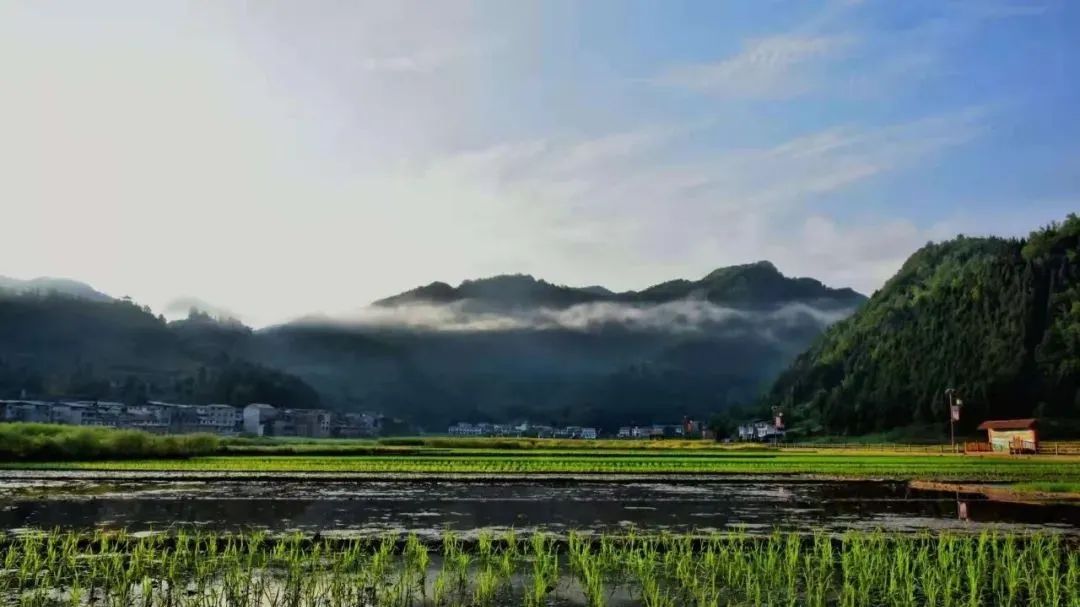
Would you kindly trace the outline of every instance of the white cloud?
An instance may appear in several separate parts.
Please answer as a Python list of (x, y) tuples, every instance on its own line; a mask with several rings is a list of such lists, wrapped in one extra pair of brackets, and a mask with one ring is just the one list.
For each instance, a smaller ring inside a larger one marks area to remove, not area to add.
[[(159, 306), (184, 293), (207, 298), (259, 325), (311, 312), (345, 309), (436, 279), (453, 281), (505, 272), (527, 272), (559, 282), (635, 289), (678, 276), (699, 276), (720, 265), (771, 258), (785, 271), (820, 277), (833, 285), (872, 289), (906, 248), (920, 245), (929, 229), (916, 223), (860, 217), (857, 209), (821, 205), (875, 180), (920, 165), (979, 136), (988, 120), (986, 111), (955, 112), (888, 125), (820, 119), (767, 124), (752, 113), (729, 116), (716, 97), (783, 98), (820, 85), (832, 67), (871, 47), (885, 56), (894, 49), (861, 32), (826, 23), (748, 41), (738, 53), (714, 63), (671, 68), (656, 80), (705, 92), (703, 105), (670, 105), (669, 90), (635, 84), (635, 100), (622, 88), (634, 69), (614, 74), (620, 84), (588, 80), (596, 64), (617, 73), (618, 57), (606, 57), (600, 43), (532, 18), (533, 9), (483, 11), (468, 3), (354, 2), (175, 5), (115, 0), (84, 6), (0, 2), (0, 205), (2, 274), (18, 276), (62, 275), (87, 281), (104, 291)], [(589, 58), (570, 68), (545, 54), (553, 40), (578, 45), (565, 54)], [(939, 40), (951, 30), (929, 28), (913, 40)], [(917, 61), (897, 73), (924, 67)]]
[[(604, 136), (593, 140), (539, 140), (499, 146), (447, 157), (421, 176), (436, 189), (459, 192), (471, 201), (488, 200), (484, 217), (501, 217), (492, 226), (516, 244), (506, 250), (536, 250), (545, 262), (517, 257), (495, 271), (526, 271), (571, 284), (603, 283), (612, 288), (638, 288), (683, 274), (688, 266), (700, 274), (724, 264), (771, 258), (790, 272), (822, 278), (831, 284), (872, 290), (897, 266), (897, 262), (925, 241), (925, 233), (913, 227), (909, 236), (888, 223), (859, 228), (829, 222), (830, 234), (821, 238), (827, 218), (814, 211), (814, 202), (875, 178), (911, 168), (980, 135), (987, 112), (979, 107), (893, 125), (877, 126), (840, 126), (760, 147), (710, 150), (692, 159), (672, 159), (656, 152), (668, 145), (677, 146), (681, 137), (697, 137), (710, 126), (659, 128)], [(859, 243), (887, 245), (890, 254), (872, 264), (864, 251), (852, 251), (849, 229)], [(793, 238), (792, 226), (805, 221), (800, 238)], [(634, 143), (629, 146), (608, 144), (613, 141)]]
[(698, 64), (671, 67), (655, 78), (655, 82), (662, 85), (683, 87), (721, 96), (755, 98), (779, 98), (795, 96), (808, 90), (816, 85), (817, 63), (840, 55), (855, 43), (851, 36), (813, 36), (785, 34), (756, 39), (747, 42), (738, 54), (714, 63)]
[(790, 235), (790, 246), (777, 252), (777, 256), (790, 271), (798, 273), (812, 273), (815, 269), (828, 268), (828, 279), (835, 284), (849, 285), (868, 295), (884, 284), (913, 252), (928, 242), (941, 240), (955, 235), (949, 224), (940, 224), (922, 229), (910, 221), (901, 219), (883, 219), (866, 223), (845, 225), (825, 216), (813, 215), (803, 221), (796, 232)]

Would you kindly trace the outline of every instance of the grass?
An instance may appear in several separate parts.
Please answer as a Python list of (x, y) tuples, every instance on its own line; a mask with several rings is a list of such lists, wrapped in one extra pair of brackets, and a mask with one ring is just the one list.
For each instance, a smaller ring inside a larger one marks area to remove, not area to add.
[(175, 534), (134, 537), (125, 533), (40, 532), (0, 540), (0, 601), (24, 607), (82, 606), (139, 607), (347, 607), (356, 605), (468, 607), (563, 604), (602, 607), (611, 604), (662, 607), (738, 605), (889, 606), (973, 607), (979, 605), (1062, 607), (1080, 603), (1080, 553), (1061, 536), (984, 533), (980, 535), (893, 535), (875, 532), (852, 532), (840, 537), (775, 533), (763, 539), (737, 532), (704, 536), (676, 535), (571, 535), (561, 541), (545, 534), (483, 533), (469, 542), (447, 532), (440, 541), (428, 543), (414, 535), (361, 539), (271, 537), (259, 532), (225, 535), (178, 530)]
[(1015, 483), (1009, 487), (1011, 490), (1022, 493), (1028, 493), (1032, 492), (1043, 493), (1080, 494), (1080, 482), (1069, 482), (1058, 481), (1054, 482), (1035, 482)]
[(55, 463), (43, 462), (20, 462), (4, 464), (6, 468), (126, 471), (349, 473), (394, 474), (498, 474), (523, 475), (543, 473), (568, 474), (709, 474), (814, 475), (852, 478), (1080, 483), (1080, 458), (1050, 457), (973, 457), (958, 455), (913, 455), (822, 452), (722, 453), (707, 455), (604, 453), (547, 452), (539, 454), (481, 453), (427, 454), (354, 456), (212, 456), (183, 459), (105, 460)]
[(142, 431), (83, 426), (27, 423), (1, 423), (0, 428), (0, 461), (57, 461), (81, 459), (146, 458), (152, 457), (178, 458), (215, 453), (219, 448), (219, 438), (204, 434), (169, 436), (153, 435)]

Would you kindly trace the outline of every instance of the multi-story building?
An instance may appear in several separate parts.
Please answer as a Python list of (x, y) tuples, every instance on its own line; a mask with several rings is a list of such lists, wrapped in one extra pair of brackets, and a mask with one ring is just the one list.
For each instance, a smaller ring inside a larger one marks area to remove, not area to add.
[(127, 426), (148, 432), (162, 434), (169, 432), (172, 415), (172, 406), (161, 403), (148, 403), (140, 405), (131, 405), (127, 407)]
[(1, 401), (3, 406), (3, 421), (18, 422), (47, 423), (51, 421), (51, 403), (41, 401), (19, 400), (10, 400), (6, 401)]
[[(335, 436), (373, 436), (378, 434), (382, 421), (382, 415), (366, 413), (345, 415), (340, 418), (332, 412), (324, 409), (278, 409), (268, 404), (254, 403), (242, 409), (225, 404), (191, 405), (153, 401), (138, 405), (101, 401), (65, 401), (55, 402), (20, 400), (0, 400), (0, 422), (30, 422), (140, 429), (148, 432), (177, 434), (201, 432), (228, 435), (244, 432), (260, 436), (302, 436), (316, 438)], [(481, 433), (491, 433), (491, 424), (478, 426)]]
[(50, 411), (50, 423), (58, 424), (79, 425), (83, 425), (83, 411), (89, 406), (84, 404), (65, 402), (53, 404)]
[(460, 422), (448, 428), (448, 433), (453, 436), (483, 436), (485, 432), (484, 428), (480, 425), (476, 425), (466, 422)]
[(749, 441), (774, 442), (783, 439), (785, 432), (783, 428), (779, 426), (773, 421), (755, 421), (750, 423), (738, 426), (738, 436), (740, 440)]
[(286, 410), (286, 415), (291, 423), (294, 435), (315, 438), (325, 438), (330, 436), (332, 417), (331, 412), (321, 409), (305, 409), (301, 410)]
[(460, 422), (448, 428), (448, 434), (455, 436), (481, 436), (514, 437), (526, 436), (530, 437), (543, 438), (595, 439), (599, 436), (596, 428), (588, 428), (577, 426), (556, 427), (532, 424), (525, 422), (518, 424), (497, 424)]
[(180, 404), (172, 404), (168, 406), (168, 425), (170, 433), (181, 434), (194, 433), (204, 431), (200, 418), (198, 407), (192, 405)]
[(382, 416), (374, 413), (344, 413), (333, 416), (330, 432), (332, 436), (346, 438), (369, 437), (377, 436), (380, 432), (382, 423)]
[[(271, 423), (277, 414), (277, 410), (272, 405), (261, 403), (254, 403), (246, 406), (243, 411), (243, 429), (245, 433), (257, 436), (263, 436), (269, 434), (273, 434)], [(268, 428), (272, 432), (267, 432)]]
[(94, 402), (80, 401), (74, 404), (82, 405), (80, 425), (118, 428), (126, 426), (125, 412), (126, 408), (122, 403), (98, 401)]
[(226, 404), (211, 404), (195, 408), (199, 426), (202, 431), (225, 435), (231, 435), (239, 432), (243, 429), (244, 415), (243, 410)]

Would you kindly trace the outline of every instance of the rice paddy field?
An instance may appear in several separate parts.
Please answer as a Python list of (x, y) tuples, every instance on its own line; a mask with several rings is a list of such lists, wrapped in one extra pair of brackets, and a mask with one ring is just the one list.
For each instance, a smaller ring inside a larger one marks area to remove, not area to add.
[(412, 535), (364, 539), (311, 538), (299, 535), (271, 537), (264, 534), (220, 535), (206, 533), (134, 536), (121, 532), (84, 534), (54, 531), (8, 538), (0, 544), (0, 595), (7, 604), (24, 606), (87, 605), (158, 607), (263, 606), (277, 607), (430, 606), (532, 606), (551, 605), (664, 607), (734, 605), (942, 606), (971, 607), (982, 605), (1076, 606), (1080, 600), (1080, 554), (1066, 538), (1050, 535), (1016, 535), (984, 533), (978, 535), (857, 533), (838, 536), (775, 533), (762, 539), (737, 532), (704, 536), (636, 534), (606, 535), (572, 534), (560, 541), (544, 534), (485, 533), (467, 542), (449, 532), (434, 544)]
[[(438, 607), (664, 607), (737, 605), (922, 606), (1036, 605), (1080, 607), (1080, 506), (1072, 493), (1080, 486), (1080, 456), (965, 456), (923, 446), (782, 449), (752, 446), (511, 441), (409, 440), (394, 441), (261, 441), (228, 443), (211, 455), (153, 458), (0, 462), (0, 604), (24, 607)], [(1056, 497), (1052, 501), (999, 500), (948, 483), (1003, 487)]]
[(739, 451), (701, 452), (662, 451), (651, 453), (632, 451), (572, 451), (540, 450), (524, 452), (493, 452), (489, 450), (457, 450), (452, 452), (366, 455), (240, 455), (195, 457), (183, 459), (146, 459), (60, 462), (13, 462), (2, 465), (10, 469), (37, 470), (77, 470), (157, 472), (298, 473), (461, 475), (607, 474), (694, 475), (810, 475), (851, 478), (1070, 483), (1080, 482), (1080, 457), (1068, 456), (1011, 457), (833, 451), (816, 452), (796, 451), (745, 452)]

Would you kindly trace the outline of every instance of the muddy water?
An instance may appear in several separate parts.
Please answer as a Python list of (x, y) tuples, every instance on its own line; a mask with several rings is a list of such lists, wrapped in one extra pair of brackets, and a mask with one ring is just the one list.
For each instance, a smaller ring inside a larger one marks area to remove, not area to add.
[(676, 532), (722, 530), (745, 526), (748, 530), (875, 529), (902, 531), (954, 529), (1052, 530), (1080, 535), (1080, 506), (1010, 504), (969, 495), (909, 489), (904, 483), (721, 479), (639, 482), (628, 479), (604, 481), (388, 481), (313, 479), (270, 480), (190, 479), (89, 479), (22, 476), (18, 478), (0, 478), (0, 529), (124, 527), (133, 530), (159, 530), (178, 525), (192, 525), (221, 531), (257, 528), (268, 530), (360, 534), (406, 531), (435, 535), (448, 528), (468, 534), (482, 528), (541, 529), (558, 533), (570, 530), (611, 531), (632, 527)]

